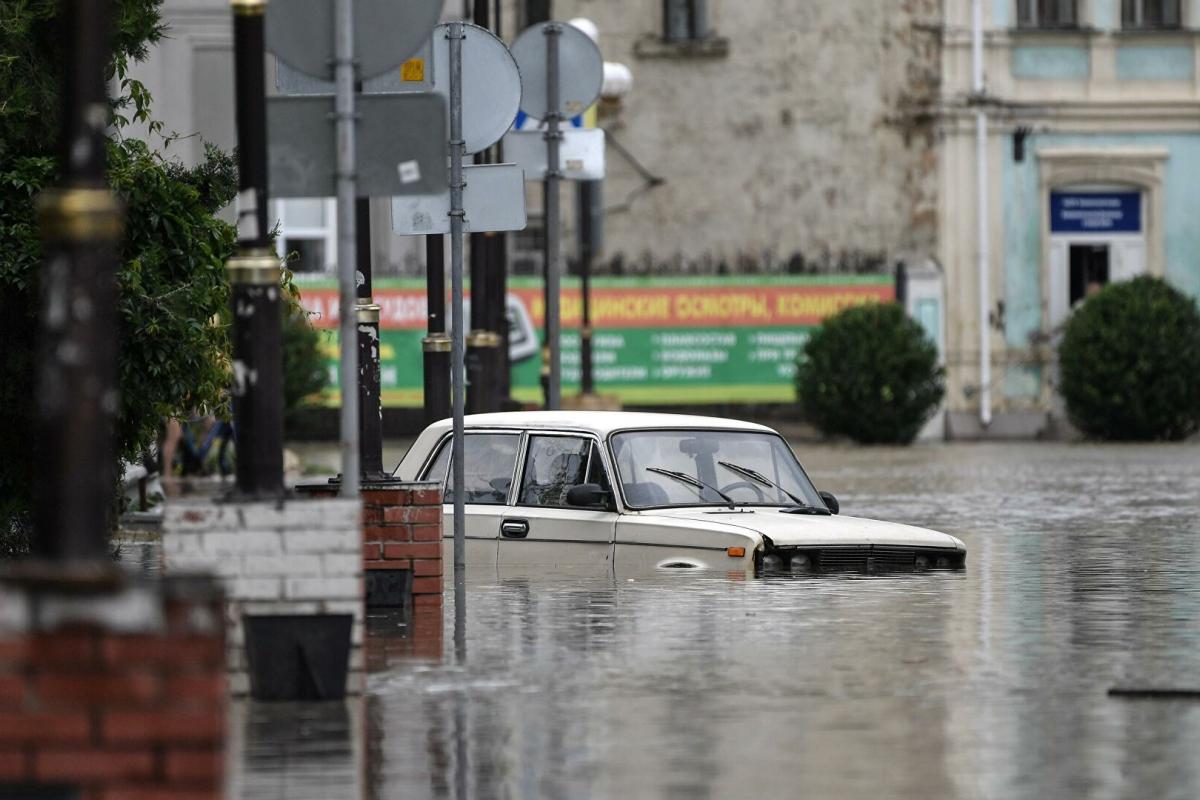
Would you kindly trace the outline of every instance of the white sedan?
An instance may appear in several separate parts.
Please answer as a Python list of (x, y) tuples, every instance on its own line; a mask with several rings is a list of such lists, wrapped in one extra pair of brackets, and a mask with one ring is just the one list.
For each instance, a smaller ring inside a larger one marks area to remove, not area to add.
[[(838, 515), (838, 501), (828, 492), (818, 492), (782, 436), (766, 426), (726, 419), (666, 414), (559, 411), (468, 415), (465, 425), (465, 523), (467, 563), (472, 567), (588, 568), (623, 575), (659, 568), (706, 569), (748, 574), (880, 573), (964, 568), (965, 544), (951, 535), (917, 527)], [(397, 467), (395, 477), (408, 481), (433, 481), (445, 487), (445, 558), (451, 559), (453, 486), (449, 484), (452, 422), (445, 419), (426, 428)]]

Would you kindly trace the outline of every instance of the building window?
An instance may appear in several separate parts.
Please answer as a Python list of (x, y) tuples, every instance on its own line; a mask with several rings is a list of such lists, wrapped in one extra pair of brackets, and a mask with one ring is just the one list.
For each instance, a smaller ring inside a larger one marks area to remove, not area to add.
[(1182, 27), (1181, 0), (1122, 0), (1122, 26), (1126, 29), (1176, 29)]
[(677, 42), (703, 40), (709, 37), (708, 15), (707, 10), (708, 0), (663, 0), (664, 40), (668, 42)]
[(1017, 0), (1018, 16), (1018, 26), (1022, 28), (1039, 29), (1064, 29), (1077, 28), (1079, 24), (1078, 7), (1078, 0)]

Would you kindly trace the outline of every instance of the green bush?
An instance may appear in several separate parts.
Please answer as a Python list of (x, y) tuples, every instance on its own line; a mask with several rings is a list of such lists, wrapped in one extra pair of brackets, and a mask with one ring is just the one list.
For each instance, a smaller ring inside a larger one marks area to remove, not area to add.
[(292, 428), (295, 424), (298, 412), (308, 405), (312, 397), (325, 389), (328, 382), (328, 373), (323, 355), (320, 349), (320, 333), (312, 327), (306, 313), (297, 304), (284, 307), (284, 318), (282, 331), (285, 422), (286, 428)]
[(1068, 320), (1059, 349), (1062, 393), (1071, 422), (1088, 436), (1113, 440), (1179, 440), (1200, 429), (1200, 314), (1194, 301), (1158, 278), (1145, 276), (1108, 286), (1085, 301)]
[(846, 309), (826, 320), (807, 342), (797, 364), (797, 390), (799, 404), (806, 418), (827, 434), (845, 436), (861, 443), (910, 443), (935, 411), (944, 395), (943, 370), (939, 365), (936, 347), (919, 324), (909, 318), (898, 304), (870, 304)]

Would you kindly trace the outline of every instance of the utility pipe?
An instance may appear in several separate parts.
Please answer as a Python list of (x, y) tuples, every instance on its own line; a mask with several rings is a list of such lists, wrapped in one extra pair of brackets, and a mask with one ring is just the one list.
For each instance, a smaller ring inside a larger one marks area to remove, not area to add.
[(989, 259), (988, 166), (987, 160), (988, 144), (988, 117), (984, 102), (985, 90), (983, 56), (983, 13), (982, 0), (973, 0), (972, 62), (973, 66), (973, 100), (976, 106), (976, 160), (977, 182), (977, 252), (978, 258), (977, 269), (979, 312), (980, 360), (979, 419), (982, 426), (987, 428), (992, 422), (991, 396), (990, 297)]

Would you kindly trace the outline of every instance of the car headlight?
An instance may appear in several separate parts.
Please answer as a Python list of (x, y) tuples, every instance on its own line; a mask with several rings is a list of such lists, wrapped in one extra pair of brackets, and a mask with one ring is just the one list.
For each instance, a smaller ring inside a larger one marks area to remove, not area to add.
[(807, 553), (797, 553), (791, 556), (790, 565), (791, 573), (806, 573), (812, 570), (812, 559)]
[(773, 553), (765, 555), (762, 560), (762, 567), (763, 571), (782, 571), (784, 564), (783, 559), (778, 555)]
[(929, 556), (922, 554), (917, 554), (915, 558), (914, 564), (917, 569), (925, 569), (929, 567)]

